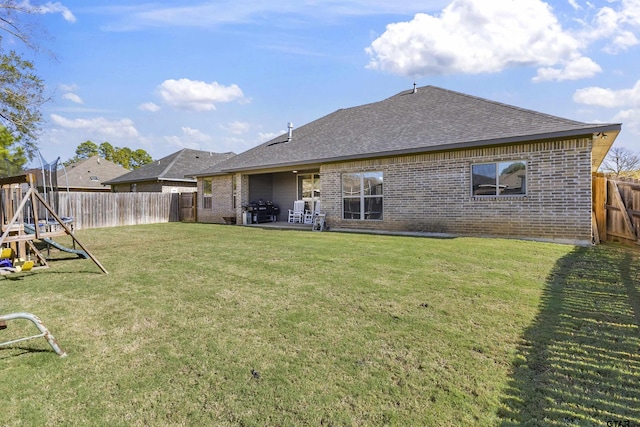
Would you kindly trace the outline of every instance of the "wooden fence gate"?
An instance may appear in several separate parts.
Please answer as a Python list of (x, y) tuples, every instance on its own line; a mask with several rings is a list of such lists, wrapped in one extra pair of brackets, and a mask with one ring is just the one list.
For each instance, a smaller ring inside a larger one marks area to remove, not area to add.
[(595, 241), (615, 241), (623, 243), (640, 245), (640, 180), (621, 178), (609, 178), (599, 173), (593, 176), (593, 225)]
[(193, 193), (181, 193), (180, 196), (179, 202), (180, 218), (182, 222), (197, 222), (197, 193)]

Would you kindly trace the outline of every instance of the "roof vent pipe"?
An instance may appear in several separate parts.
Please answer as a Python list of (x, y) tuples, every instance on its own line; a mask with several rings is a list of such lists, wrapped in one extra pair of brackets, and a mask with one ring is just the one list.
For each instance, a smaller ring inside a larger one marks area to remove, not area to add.
[(415, 93), (413, 94), (417, 93), (417, 85), (415, 81), (413, 84), (413, 92), (411, 93)]
[(292, 140), (292, 135), (293, 125), (290, 121), (288, 124), (288, 135), (287, 142), (291, 142)]

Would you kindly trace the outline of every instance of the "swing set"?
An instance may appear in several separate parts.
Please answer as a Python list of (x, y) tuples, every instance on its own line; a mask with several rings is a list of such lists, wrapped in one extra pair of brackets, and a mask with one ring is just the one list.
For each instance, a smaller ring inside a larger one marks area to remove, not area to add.
[[(104, 274), (109, 274), (104, 267), (75, 236), (72, 227), (72, 219), (60, 217), (45, 199), (38, 193), (34, 174), (27, 174), (4, 178), (0, 178), (0, 219), (1, 223), (0, 250), (0, 274), (6, 274), (30, 271), (34, 269), (49, 267), (46, 258), (36, 246), (34, 242), (38, 240), (62, 249), (92, 260)], [(29, 320), (37, 327), (40, 333), (35, 335), (16, 339), (0, 343), (0, 347), (35, 338), (44, 337), (59, 356), (66, 356), (51, 333), (36, 315), (24, 312), (0, 315), (0, 330), (7, 328), (7, 321), (18, 319)], [(83, 250), (75, 250), (58, 245), (51, 238), (69, 235), (73, 240), (74, 248), (76, 244)]]
[[(3, 251), (1, 255), (13, 256), (14, 269), (4, 267), (9, 272), (25, 271), (35, 268), (37, 263), (40, 267), (49, 267), (46, 258), (35, 245), (33, 241), (40, 240), (49, 244), (54, 243), (51, 238), (68, 235), (73, 239), (73, 244), (82, 247), (83, 256), (90, 258), (104, 273), (109, 273), (102, 265), (77, 238), (72, 229), (71, 221), (67, 218), (62, 219), (38, 192), (35, 186), (35, 175), (29, 174), (4, 178), (0, 178), (0, 213), (2, 217), (2, 234), (0, 238), (0, 247), (10, 248), (12, 251)], [(15, 268), (17, 263), (22, 263), (20, 270)], [(41, 214), (44, 210), (45, 214), (41, 218)], [(31, 261), (28, 265), (27, 261)]]

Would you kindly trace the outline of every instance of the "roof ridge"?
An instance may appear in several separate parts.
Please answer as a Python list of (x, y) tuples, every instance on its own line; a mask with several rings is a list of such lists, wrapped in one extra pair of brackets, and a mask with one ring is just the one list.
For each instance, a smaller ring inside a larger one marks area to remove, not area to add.
[(97, 154), (86, 158), (82, 159), (79, 160), (66, 166), (61, 161), (60, 164), (63, 165), (66, 169), (66, 167), (70, 167), (74, 168), (83, 164), (96, 157), (100, 159), (101, 160), (107, 160), (103, 158), (99, 155)]
[(173, 156), (172, 160), (171, 160), (158, 176), (158, 178), (161, 178), (165, 176), (176, 162), (187, 149), (183, 148), (177, 152), (158, 160), (158, 164), (160, 164), (160, 161), (169, 157)]

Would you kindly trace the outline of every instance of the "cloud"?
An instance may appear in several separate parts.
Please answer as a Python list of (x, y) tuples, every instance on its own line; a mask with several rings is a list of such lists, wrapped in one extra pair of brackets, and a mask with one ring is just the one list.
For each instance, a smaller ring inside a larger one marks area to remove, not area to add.
[(581, 19), (582, 27), (576, 33), (576, 37), (581, 40), (586, 44), (591, 44), (602, 40), (606, 43), (602, 49), (605, 53), (616, 54), (626, 50), (630, 47), (640, 44), (640, 40), (635, 35), (640, 28), (640, 0), (623, 0), (619, 1), (609, 1), (607, 6), (597, 9), (593, 4), (589, 3), (591, 11), (595, 10), (594, 16)]
[(193, 141), (202, 142), (208, 142), (212, 140), (211, 136), (206, 134), (199, 130), (188, 127), (183, 127), (181, 128), (184, 137), (189, 139)]
[(58, 85), (59, 89), (65, 92), (74, 92), (78, 90), (78, 86), (75, 84), (62, 84)]
[(40, 14), (60, 13), (66, 21), (71, 22), (76, 22), (76, 18), (70, 10), (60, 2), (48, 2), (42, 5), (35, 6), (31, 5), (29, 0), (24, 0), (21, 5), (25, 8), (33, 11)]
[(533, 82), (546, 81), (552, 81), (575, 80), (594, 76), (596, 74), (603, 71), (599, 65), (589, 58), (583, 57), (579, 57), (571, 61), (567, 62), (563, 68), (553, 68), (551, 67), (538, 69), (537, 76), (533, 78)]
[(418, 14), (411, 21), (389, 24), (383, 34), (375, 40), (365, 51), (371, 56), (368, 68), (405, 76), (413, 77), (459, 73), (477, 74), (482, 73), (495, 73), (514, 66), (530, 66), (549, 67), (572, 59), (581, 46), (579, 41), (561, 27), (548, 4), (538, 0), (514, 0), (495, 2), (480, 0), (454, 0), (440, 15)]
[(200, 144), (196, 142), (186, 140), (178, 136), (164, 136), (163, 139), (166, 142), (171, 146), (176, 147), (180, 149), (185, 148), (200, 150)]
[(162, 99), (169, 105), (178, 109), (194, 111), (206, 111), (215, 110), (215, 103), (231, 102), (237, 100), (243, 100), (244, 96), (242, 90), (235, 84), (228, 86), (221, 85), (216, 82), (209, 83), (184, 79), (175, 80), (171, 79), (163, 82), (158, 88), (159, 93)]
[(62, 97), (62, 98), (78, 104), (82, 104), (84, 103), (80, 96), (74, 93), (65, 93)]
[(616, 122), (623, 122), (626, 129), (629, 129), (630, 132), (637, 135), (640, 135), (640, 108), (636, 108), (634, 109), (622, 110), (615, 115), (613, 119)]
[(618, 123), (624, 123), (624, 128), (632, 134), (640, 135), (640, 80), (638, 80), (633, 87), (626, 89), (615, 90), (607, 88), (597, 87), (589, 87), (577, 90), (573, 96), (573, 100), (578, 103), (592, 106), (608, 108), (616, 108), (621, 109), (613, 116), (612, 121)]
[(54, 124), (65, 129), (76, 130), (80, 130), (91, 135), (106, 138), (116, 137), (117, 138), (138, 138), (139, 134), (132, 120), (128, 119), (124, 119), (113, 121), (100, 117), (89, 119), (69, 119), (56, 114), (51, 114), (51, 119)]
[(162, 108), (156, 104), (152, 102), (148, 102), (142, 104), (138, 106), (138, 109), (143, 110), (141, 111), (156, 112), (158, 111)]
[(237, 121), (234, 121), (225, 126), (222, 126), (222, 128), (233, 134), (234, 134), (238, 135), (247, 133), (249, 131), (250, 127), (249, 123)]
[(258, 139), (260, 143), (264, 142), (269, 141), (284, 133), (285, 132), (284, 130), (279, 133), (275, 132), (260, 132), (258, 135)]
[(171, 136), (164, 136), (163, 139), (168, 143), (173, 146), (181, 148), (200, 149), (202, 143), (208, 143), (212, 141), (212, 137), (199, 130), (188, 127), (181, 127), (182, 134), (178, 136), (177, 135)]
[(606, 88), (596, 87), (589, 87), (576, 90), (573, 96), (573, 100), (578, 103), (588, 105), (610, 108), (629, 107), (640, 107), (640, 79), (632, 88), (628, 89), (615, 90)]

